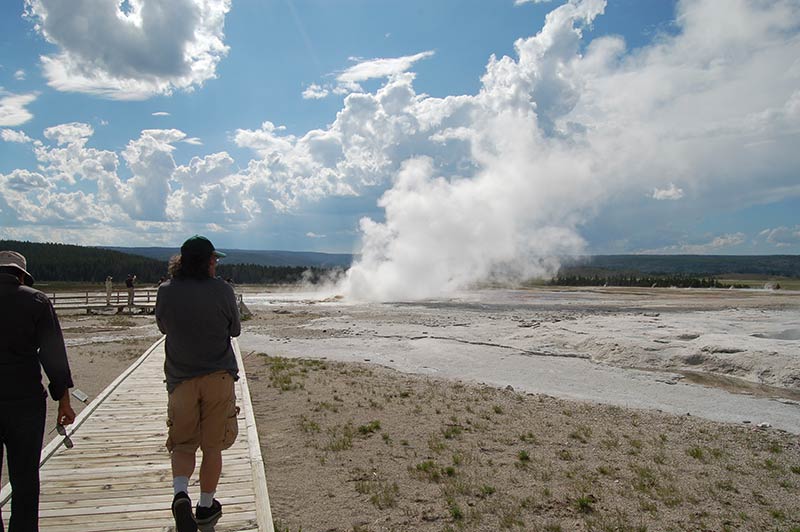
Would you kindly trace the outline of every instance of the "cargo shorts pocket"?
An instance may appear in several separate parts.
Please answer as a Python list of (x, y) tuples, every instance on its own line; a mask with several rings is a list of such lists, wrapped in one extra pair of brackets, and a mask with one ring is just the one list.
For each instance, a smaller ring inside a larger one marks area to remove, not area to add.
[(236, 440), (238, 433), (238, 421), (237, 417), (240, 411), (239, 407), (232, 403), (225, 423), (225, 431), (223, 441), (223, 449), (227, 449), (231, 447)]

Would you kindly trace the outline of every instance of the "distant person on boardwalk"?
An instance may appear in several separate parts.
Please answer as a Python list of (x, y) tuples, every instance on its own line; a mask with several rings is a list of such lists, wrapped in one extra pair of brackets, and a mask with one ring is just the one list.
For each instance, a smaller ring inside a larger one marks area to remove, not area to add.
[[(76, 417), (71, 407), (69, 389), (73, 384), (62, 333), (55, 311), (46, 295), (32, 288), (35, 279), (27, 272), (26, 257), (13, 251), (0, 251), (0, 468), (4, 449), (7, 454), (9, 477), (12, 488), (11, 515), (8, 532), (38, 532), (39, 482), (39, 466), (46, 412), (46, 393), (42, 384), (41, 367), (48, 376), (50, 397), (59, 402), (57, 420), (58, 425), (70, 425)], [(0, 518), (0, 532), (4, 528)]]
[(131, 308), (134, 307), (134, 298), (135, 288), (136, 276), (132, 274), (129, 274), (125, 282), (126, 287), (128, 296), (127, 306)]
[(106, 292), (107, 300), (107, 306), (111, 306), (111, 301), (113, 286), (113, 277), (111, 276), (107, 276), (105, 283)]
[[(240, 334), (240, 319), (233, 287), (216, 277), (217, 259), (223, 256), (207, 238), (195, 234), (181, 246), (181, 254), (172, 258), (168, 267), (172, 278), (159, 286), (155, 312), (158, 328), (166, 335), (165, 348), (166, 356), (165, 371), (168, 394), (167, 426), (168, 430), (167, 448), (171, 453), (174, 495), (172, 510), (178, 532), (195, 532), (198, 525), (214, 525), (222, 514), (221, 504), (214, 497), (222, 468), (222, 452), (234, 443), (238, 431), (234, 387), (234, 381), (238, 379), (238, 368), (231, 340)], [(196, 452), (199, 447), (203, 453), (199, 476), (201, 491), (194, 518), (188, 490), (189, 480), (195, 469)]]

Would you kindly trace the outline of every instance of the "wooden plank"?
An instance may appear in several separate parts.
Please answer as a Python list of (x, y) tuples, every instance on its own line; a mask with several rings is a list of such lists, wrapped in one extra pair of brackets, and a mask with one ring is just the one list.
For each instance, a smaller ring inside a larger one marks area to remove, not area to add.
[[(170, 459), (164, 445), (166, 438), (166, 391), (163, 381), (163, 339), (159, 339), (78, 416), (69, 433), (75, 448), (67, 450), (62, 445), (63, 437), (57, 436), (43, 449), (41, 459), (42, 492), (40, 502), (40, 529), (44, 532), (63, 532), (79, 530), (87, 532), (120, 532), (173, 531), (173, 521), (169, 507), (172, 497)], [(236, 395), (242, 411), (238, 417), (240, 435), (232, 447), (224, 452), (224, 466), (218, 489), (219, 499), (224, 506), (223, 518), (215, 528), (215, 532), (274, 532), (257, 432), (244, 370), (238, 345), (234, 340), (233, 345), (240, 368), (240, 379), (236, 384)], [(1, 492), (6, 505), (11, 490), (6, 485)], [(197, 480), (191, 485), (197, 489)]]

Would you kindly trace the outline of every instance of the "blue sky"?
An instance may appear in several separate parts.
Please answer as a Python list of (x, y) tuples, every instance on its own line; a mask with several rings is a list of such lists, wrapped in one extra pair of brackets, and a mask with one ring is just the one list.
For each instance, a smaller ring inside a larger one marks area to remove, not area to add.
[(0, 5), (0, 238), (98, 245), (177, 245), (194, 232), (208, 235), (218, 247), (363, 252), (375, 272), (427, 272), (433, 263), (444, 264), (442, 280), (489, 275), (499, 267), (528, 274), (550, 269), (549, 256), (591, 253), (800, 253), (800, 8), (796, 1), (696, 0), (583, 0), (542, 2), (505, 0), (277, 0), (273, 1), (115, 0), (11, 0)]

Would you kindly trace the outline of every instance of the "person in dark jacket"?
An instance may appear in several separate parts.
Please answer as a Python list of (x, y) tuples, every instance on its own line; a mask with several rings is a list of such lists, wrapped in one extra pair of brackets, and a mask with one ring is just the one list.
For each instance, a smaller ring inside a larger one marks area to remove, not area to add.
[[(62, 333), (55, 311), (46, 295), (32, 288), (35, 279), (27, 272), (26, 258), (15, 251), (0, 251), (0, 468), (3, 449), (7, 454), (9, 479), (12, 487), (11, 515), (8, 532), (38, 532), (39, 480), (39, 462), (43, 439), (46, 408), (46, 394), (42, 382), (41, 367), (50, 381), (48, 386), (51, 397), (58, 402), (57, 424), (66, 426), (74, 421), (75, 413), (71, 407), (69, 389), (73, 384)], [(4, 527), (0, 519), (0, 532)]]
[[(171, 279), (159, 285), (155, 311), (158, 327), (165, 335), (165, 372), (168, 395), (168, 437), (166, 445), (171, 454), (174, 496), (172, 507), (177, 532), (195, 532), (198, 524), (213, 526), (222, 514), (221, 504), (214, 497), (222, 468), (222, 451), (234, 444), (238, 431), (234, 387), (234, 381), (238, 379), (238, 368), (231, 338), (239, 336), (241, 327), (237, 302), (232, 286), (216, 276), (217, 259), (224, 256), (204, 237), (197, 235), (188, 239), (181, 248), (181, 254), (170, 261)], [(197, 448), (203, 452), (199, 476), (201, 493), (194, 517), (188, 492), (189, 479), (194, 471)]]

